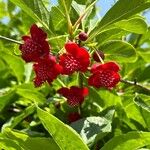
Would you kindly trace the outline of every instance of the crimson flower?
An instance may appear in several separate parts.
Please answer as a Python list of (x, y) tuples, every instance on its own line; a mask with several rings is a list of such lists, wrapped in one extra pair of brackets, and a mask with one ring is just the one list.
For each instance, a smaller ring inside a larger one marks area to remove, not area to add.
[(19, 48), (20, 49), (22, 54), (22, 58), (27, 62), (33, 62), (31, 61), (35, 62), (39, 60), (39, 58), (45, 55), (49, 54), (49, 50), (50, 48), (48, 42), (46, 41), (47, 35), (42, 29), (38, 28), (36, 24), (33, 24), (30, 29), (31, 36), (23, 36), (22, 38), (24, 42), (24, 44), (21, 44)]
[(118, 65), (116, 63), (112, 62), (107, 62), (109, 63), (101, 64), (96, 64), (92, 66), (91, 71), (92, 75), (90, 77), (88, 81), (89, 85), (93, 86), (97, 88), (104, 87), (110, 89), (112, 89), (120, 80), (120, 74), (119, 76), (118, 72), (120, 69)]
[(62, 68), (58, 63), (57, 65), (55, 57), (51, 55), (48, 55), (46, 56), (42, 59), (41, 59), (36, 63), (33, 65), (34, 72), (35, 70), (36, 77), (34, 79), (34, 83), (36, 87), (40, 86), (41, 85), (45, 82), (47, 81), (50, 84), (53, 80), (57, 78), (57, 76), (61, 73), (62, 69)]
[(76, 43), (72, 42), (69, 42), (65, 44), (65, 48), (67, 52), (68, 53), (65, 53), (60, 56), (60, 60), (59, 64), (63, 67), (63, 71), (62, 74), (70, 75), (71, 74), (75, 72), (75, 71), (79, 71), (84, 72), (86, 71), (88, 66), (89, 66), (90, 61), (89, 58), (89, 54), (85, 48), (81, 47), (79, 47)]
[(73, 107), (74, 106), (76, 106), (82, 104), (84, 100), (84, 97), (88, 95), (88, 89), (85, 87), (81, 88), (76, 86), (72, 86), (72, 87), (69, 88), (71, 89), (65, 88), (64, 87), (58, 90), (58, 93), (62, 95), (67, 98), (67, 101), (69, 105)]
[(76, 121), (80, 119), (81, 117), (79, 113), (77, 112), (71, 112), (73, 113), (69, 113), (68, 118), (69, 123), (75, 122)]

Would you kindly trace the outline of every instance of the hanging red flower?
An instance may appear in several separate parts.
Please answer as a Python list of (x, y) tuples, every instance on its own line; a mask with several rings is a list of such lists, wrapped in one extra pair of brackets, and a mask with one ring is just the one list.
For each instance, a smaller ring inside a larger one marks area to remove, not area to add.
[(71, 74), (75, 72), (75, 71), (79, 71), (84, 72), (86, 71), (88, 66), (89, 66), (90, 62), (89, 58), (89, 54), (85, 48), (81, 47), (79, 47), (76, 43), (72, 42), (69, 42), (65, 44), (65, 48), (67, 52), (67, 53), (61, 55), (60, 58), (60, 62), (59, 62), (62, 67), (63, 67), (63, 71), (62, 74), (70, 75)]
[(96, 64), (92, 66), (91, 71), (92, 75), (90, 77), (88, 81), (89, 85), (93, 86), (97, 88), (104, 87), (110, 89), (111, 89), (116, 86), (116, 85), (120, 80), (120, 76), (118, 72), (119, 71), (119, 67), (116, 63), (112, 62), (107, 62), (109, 63), (101, 64)]
[(20, 49), (22, 54), (22, 58), (27, 62), (33, 62), (31, 61), (35, 62), (39, 60), (39, 58), (44, 56), (45, 55), (49, 54), (49, 50), (50, 48), (48, 42), (46, 41), (47, 35), (42, 29), (38, 28), (36, 24), (33, 24), (30, 29), (31, 36), (23, 36), (22, 38), (24, 42), (24, 44), (21, 44), (19, 48)]
[(75, 122), (76, 121), (80, 119), (81, 117), (79, 113), (77, 112), (71, 112), (70, 114), (69, 112), (68, 119), (69, 123)]
[(47, 81), (50, 84), (53, 80), (57, 78), (57, 77), (61, 72), (62, 71), (62, 67), (58, 64), (57, 65), (56, 60), (54, 56), (51, 55), (47, 55), (49, 56), (45, 56), (43, 59), (39, 60), (36, 64), (34, 64), (33, 68), (35, 72), (36, 76), (34, 80), (34, 83), (36, 87), (40, 86), (41, 85), (45, 82)]
[(85, 87), (81, 88), (76, 86), (72, 86), (72, 88), (71, 86), (69, 90), (69, 88), (64, 88), (64, 87), (58, 90), (58, 93), (62, 95), (67, 98), (67, 101), (70, 106), (76, 106), (82, 104), (84, 100), (84, 97), (88, 95), (88, 89)]

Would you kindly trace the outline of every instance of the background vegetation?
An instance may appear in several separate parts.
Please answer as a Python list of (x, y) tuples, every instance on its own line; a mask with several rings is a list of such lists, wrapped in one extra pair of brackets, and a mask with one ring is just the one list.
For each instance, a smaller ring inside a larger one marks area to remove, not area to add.
[[(114, 5), (102, 19), (98, 16), (100, 9), (95, 6), (96, 1), (92, 0), (60, 0), (56, 1), (56, 5), (52, 5), (50, 0), (9, 0), (6, 2), (0, 0), (0, 94), (0, 124), (1, 128), (0, 139), (0, 148), (7, 150), (36, 150), (40, 149), (45, 150), (55, 150), (59, 149), (66, 150), (86, 150), (88, 149), (95, 150), (99, 149), (104, 150), (132, 150), (139, 149), (150, 150), (150, 69), (150, 28), (142, 12), (150, 7), (150, 0), (118, 0)], [(69, 107), (63, 99), (55, 92), (62, 87), (62, 83), (66, 85), (71, 86), (77, 83), (77, 76), (65, 77), (59, 76), (59, 80), (55, 80), (51, 85), (45, 84), (39, 88), (35, 88), (32, 82), (34, 74), (32, 71), (32, 63), (27, 64), (21, 59), (18, 42), (23, 35), (29, 34), (30, 26), (35, 23), (43, 28), (48, 34), (48, 40), (52, 48), (52, 53), (57, 54), (63, 47), (68, 37), (68, 23), (66, 17), (68, 14), (73, 25), (80, 18), (80, 24), (73, 36), (77, 36), (80, 30), (87, 32), (89, 36), (88, 40), (84, 43), (91, 51), (93, 46), (101, 50), (105, 53), (106, 61), (116, 61), (121, 67), (121, 72), (122, 80), (115, 89), (111, 91), (104, 89), (96, 89), (89, 87), (90, 92), (82, 107), (82, 119), (70, 124), (67, 119), (68, 113), (72, 112), (74, 108)]]

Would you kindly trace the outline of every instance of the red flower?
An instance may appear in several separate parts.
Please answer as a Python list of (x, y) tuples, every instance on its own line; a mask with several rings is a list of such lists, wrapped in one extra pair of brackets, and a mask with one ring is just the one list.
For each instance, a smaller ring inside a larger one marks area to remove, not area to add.
[(69, 123), (75, 122), (76, 121), (80, 119), (81, 117), (79, 113), (77, 112), (71, 112), (73, 113), (69, 113), (68, 118)]
[(27, 62), (38, 61), (40, 57), (44, 56), (45, 55), (49, 54), (49, 50), (50, 48), (48, 42), (46, 41), (47, 35), (43, 30), (37, 27), (37, 25), (33, 24), (30, 29), (31, 37), (29, 36), (23, 36), (22, 39), (24, 40), (24, 44), (21, 44), (19, 48), (20, 49), (22, 54), (22, 58)]
[(119, 67), (116, 63), (112, 62), (107, 62), (109, 63), (101, 64), (96, 64), (92, 66), (91, 72), (93, 73), (89, 79), (88, 81), (89, 85), (96, 87), (96, 88), (105, 87), (109, 89), (112, 89), (120, 80), (120, 75), (118, 74), (119, 68)]
[(36, 87), (40, 86), (41, 85), (45, 82), (47, 81), (50, 84), (53, 80), (57, 78), (57, 76), (61, 73), (62, 69), (62, 68), (58, 63), (57, 65), (55, 57), (51, 55), (48, 55), (43, 58), (44, 59), (39, 60), (39, 62), (35, 64), (34, 64), (33, 68), (36, 74), (36, 76), (34, 80), (34, 83)]
[(63, 70), (62, 74), (70, 75), (71, 74), (75, 72), (75, 71), (79, 71), (84, 72), (86, 71), (88, 66), (89, 66), (90, 61), (89, 58), (89, 54), (85, 48), (81, 47), (79, 47), (76, 43), (72, 42), (69, 42), (65, 44), (65, 48), (67, 52), (67, 53), (64, 54), (60, 56), (60, 64), (63, 68)]
[(88, 89), (86, 87), (82, 88), (76, 87), (77, 86), (72, 86), (70, 89), (66, 88), (64, 88), (64, 87), (58, 90), (58, 93), (62, 95), (67, 98), (67, 101), (70, 106), (75, 106), (79, 105), (83, 103), (84, 99), (85, 96), (88, 95)]

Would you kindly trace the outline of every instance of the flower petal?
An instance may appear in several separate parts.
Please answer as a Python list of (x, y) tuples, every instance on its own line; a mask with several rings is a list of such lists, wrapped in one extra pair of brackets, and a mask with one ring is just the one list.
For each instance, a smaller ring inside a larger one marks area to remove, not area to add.
[(38, 41), (37, 42), (42, 40), (42, 41), (46, 39), (47, 38), (47, 34), (35, 24), (33, 24), (30, 29), (31, 36), (34, 41)]

